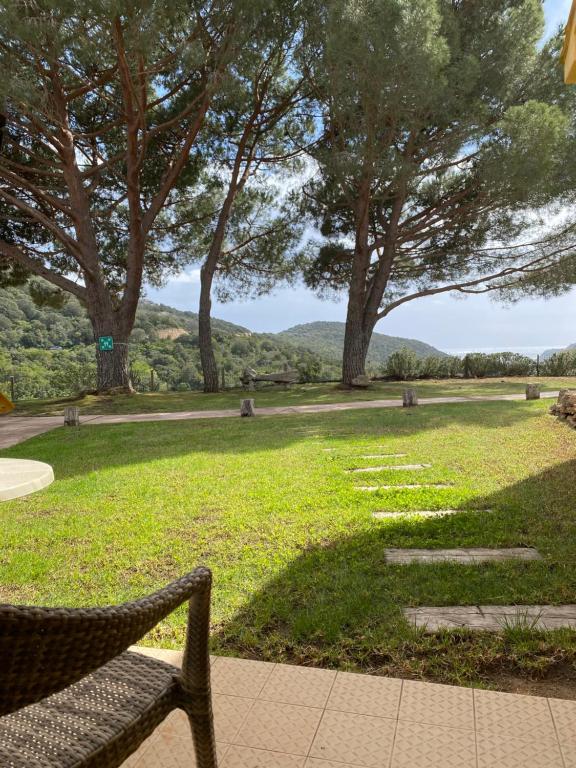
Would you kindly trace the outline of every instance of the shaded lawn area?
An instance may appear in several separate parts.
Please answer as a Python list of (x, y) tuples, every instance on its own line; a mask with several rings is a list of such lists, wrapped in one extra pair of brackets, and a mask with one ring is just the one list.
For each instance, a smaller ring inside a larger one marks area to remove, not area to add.
[[(212, 567), (215, 579), (213, 607), (214, 651), (250, 657), (432, 679), (445, 682), (507, 686), (499, 674), (541, 678), (558, 673), (576, 678), (576, 632), (536, 633), (527, 628), (510, 628), (501, 636), (460, 632), (427, 636), (408, 627), (401, 615), (403, 605), (576, 603), (576, 433), (546, 414), (549, 403), (534, 402), (435, 405), (418, 410), (352, 411), (319, 415), (82, 427), (80, 431), (60, 429), (0, 454), (45, 460), (53, 464), (57, 481), (42, 493), (1, 505), (0, 601), (69, 606), (114, 604), (146, 594), (202, 563)], [(384, 547), (524, 546), (537, 546), (544, 560), (463, 566), (453, 564), (389, 566), (384, 563)], [(146, 638), (149, 644), (178, 647), (183, 643), (186, 613), (183, 607)], [(438, 519), (411, 517), (375, 520), (372, 511), (459, 508), (462, 514)], [(360, 492), (355, 485), (410, 483), (452, 483), (451, 488)], [(402, 463), (433, 463), (426, 470), (347, 474), (345, 468)], [(362, 454), (407, 453), (406, 459), (362, 459)]]
[[(403, 389), (407, 386), (416, 387), (420, 397), (465, 396), (474, 396), (523, 393), (527, 382), (541, 383), (543, 391), (565, 388), (576, 388), (576, 377), (552, 378), (518, 377), (505, 379), (437, 380), (425, 380), (413, 382), (374, 382), (369, 389), (343, 389), (335, 384), (315, 384), (295, 385), (286, 390), (281, 387), (265, 384), (249, 397), (255, 397), (257, 406), (287, 406), (318, 403), (330, 403), (395, 398), (401, 398)], [(16, 415), (61, 415), (66, 405), (79, 405), (83, 414), (113, 414), (223, 409), (238, 408), (240, 399), (249, 396), (241, 389), (234, 389), (216, 394), (205, 394), (201, 392), (167, 392), (141, 393), (131, 396), (99, 396), (89, 395), (79, 398), (18, 401)]]

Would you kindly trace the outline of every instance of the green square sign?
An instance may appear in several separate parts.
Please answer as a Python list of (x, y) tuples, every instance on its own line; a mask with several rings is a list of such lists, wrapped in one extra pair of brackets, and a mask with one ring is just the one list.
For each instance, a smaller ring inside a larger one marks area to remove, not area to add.
[(114, 342), (112, 336), (100, 336), (98, 342), (99, 340), (99, 351), (112, 351), (114, 347)]

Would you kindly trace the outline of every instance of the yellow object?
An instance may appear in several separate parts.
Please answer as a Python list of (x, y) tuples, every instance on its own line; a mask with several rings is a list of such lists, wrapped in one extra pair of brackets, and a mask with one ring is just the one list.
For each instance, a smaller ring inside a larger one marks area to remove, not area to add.
[(0, 393), (0, 415), (8, 413), (13, 410), (15, 406), (10, 400)]
[(572, 6), (565, 32), (565, 36), (561, 59), (564, 64), (564, 79), (567, 84), (576, 84), (576, 0), (573, 0)]

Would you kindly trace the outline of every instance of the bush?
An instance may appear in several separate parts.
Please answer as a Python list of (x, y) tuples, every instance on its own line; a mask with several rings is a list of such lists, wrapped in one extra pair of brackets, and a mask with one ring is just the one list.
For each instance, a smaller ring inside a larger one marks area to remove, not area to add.
[(391, 354), (386, 363), (385, 374), (388, 378), (399, 380), (408, 380), (417, 378), (420, 370), (420, 362), (415, 352), (408, 348), (404, 347), (398, 351)]
[(576, 349), (569, 349), (554, 354), (542, 363), (541, 367), (541, 371), (544, 375), (553, 376), (569, 376), (576, 375)]
[(469, 378), (478, 378), (508, 376), (526, 376), (533, 375), (536, 371), (536, 364), (534, 360), (521, 354), (509, 352), (491, 353), (493, 354), (473, 353), (466, 355), (463, 361), (464, 377)]
[(419, 378), (426, 379), (444, 379), (458, 377), (462, 372), (462, 360), (454, 356), (436, 356), (433, 355), (423, 358), (420, 362)]

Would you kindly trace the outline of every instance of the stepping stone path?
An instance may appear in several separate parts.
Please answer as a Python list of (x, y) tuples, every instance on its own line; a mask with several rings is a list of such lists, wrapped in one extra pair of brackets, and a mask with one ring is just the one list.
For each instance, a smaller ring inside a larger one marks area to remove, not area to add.
[(414, 464), (410, 465), (387, 465), (362, 468), (356, 468), (345, 470), (349, 473), (378, 472), (388, 470), (418, 470), (427, 468), (431, 468), (432, 464)]
[(426, 518), (442, 517), (462, 513), (479, 512), (488, 513), (493, 510), (479, 510), (475, 509), (467, 510), (456, 510), (448, 509), (446, 510), (407, 510), (395, 512), (386, 511), (376, 512), (372, 513), (372, 517), (376, 519), (397, 518), (407, 516), (418, 516)]
[(507, 627), (518, 626), (541, 630), (550, 630), (562, 628), (576, 629), (576, 604), (555, 606), (539, 605), (527, 605), (505, 606), (498, 605), (476, 606), (421, 607), (404, 609), (404, 616), (410, 624), (417, 628), (423, 628), (429, 632), (450, 628), (458, 628), (498, 632)]
[(361, 459), (369, 459), (390, 458), (402, 458), (408, 455), (404, 453), (390, 454), (384, 453), (383, 454), (379, 454), (363, 455), (358, 457)]
[(367, 486), (356, 486), (355, 489), (362, 491), (375, 491), (380, 490), (403, 489), (435, 488), (443, 489), (446, 488), (452, 488), (453, 486), (449, 484), (405, 484), (403, 485), (389, 485)]
[(520, 560), (527, 561), (540, 560), (541, 556), (535, 548), (519, 547), (517, 548), (491, 549), (485, 548), (437, 549), (385, 549), (385, 559), (388, 564), (428, 563), (451, 562), (465, 564), (472, 564), (484, 562), (502, 562), (510, 560)]

